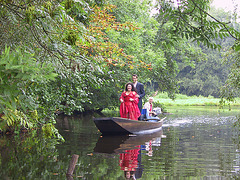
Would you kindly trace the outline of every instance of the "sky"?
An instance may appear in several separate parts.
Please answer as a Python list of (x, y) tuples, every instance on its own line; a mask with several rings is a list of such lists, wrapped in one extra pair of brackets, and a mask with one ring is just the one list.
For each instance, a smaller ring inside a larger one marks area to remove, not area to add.
[[(227, 11), (234, 11), (234, 7), (235, 9), (237, 6), (237, 11), (240, 16), (240, 0), (213, 0), (212, 4), (211, 5), (216, 7), (217, 8), (221, 8)], [(156, 1), (157, 0), (153, 0), (154, 4)]]
[[(240, 22), (240, 0), (213, 0), (213, 3), (212, 1), (211, 6), (215, 6), (215, 8), (221, 8), (225, 10), (226, 12), (230, 11), (234, 12), (235, 8), (238, 15), (238, 19), (237, 22)], [(158, 11), (155, 9), (154, 9), (152, 10), (152, 14), (154, 14)], [(153, 2), (156, 2), (156, 0), (153, 0)], [(178, 0), (174, 0), (176, 1)]]
[(236, 7), (237, 9), (237, 11), (235, 11), (239, 14), (237, 15), (240, 15), (240, 0), (213, 0), (212, 5), (213, 6), (215, 6), (217, 8), (221, 8), (225, 10), (226, 11), (231, 11), (233, 12)]

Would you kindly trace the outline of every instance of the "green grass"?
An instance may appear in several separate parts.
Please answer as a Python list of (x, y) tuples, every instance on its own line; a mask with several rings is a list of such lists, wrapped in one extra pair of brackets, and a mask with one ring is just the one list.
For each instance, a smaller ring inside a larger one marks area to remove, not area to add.
[[(199, 96), (188, 96), (180, 94), (177, 94), (175, 100), (170, 100), (172, 99), (168, 98), (167, 93), (161, 93), (154, 97), (154, 101), (165, 105), (166, 106), (219, 106), (219, 104), (220, 98), (215, 98), (211, 96), (207, 97)], [(240, 98), (236, 98), (236, 101), (231, 103), (231, 106), (240, 106)], [(228, 105), (227, 103), (226, 105)]]

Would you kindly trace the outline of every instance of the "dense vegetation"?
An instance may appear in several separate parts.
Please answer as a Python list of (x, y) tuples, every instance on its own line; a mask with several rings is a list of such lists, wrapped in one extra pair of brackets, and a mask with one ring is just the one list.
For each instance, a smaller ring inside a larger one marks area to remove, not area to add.
[[(39, 0), (12, 0), (8, 1), (0, 0), (0, 47), (1, 51), (0, 60), (0, 129), (13, 132), (25, 128), (35, 129), (40, 125), (46, 134), (51, 135), (57, 134), (54, 125), (54, 114), (60, 112), (70, 114), (75, 111), (94, 110), (101, 110), (105, 108), (113, 108), (118, 106), (118, 97), (126, 82), (131, 81), (131, 75), (135, 73), (139, 74), (139, 81), (146, 83), (146, 90), (149, 95), (153, 90), (166, 91), (171, 98), (175, 98), (175, 94), (180, 86), (180, 92), (190, 95), (220, 96), (229, 100), (238, 95), (240, 87), (239, 80), (239, 54), (240, 50), (238, 24), (229, 14), (222, 11), (213, 11), (213, 17), (209, 13), (209, 2), (201, 0), (195, 1), (189, 0), (179, 2), (178, 6), (174, 6), (170, 1), (158, 1), (158, 12), (155, 16), (151, 15), (152, 4), (148, 0), (136, 1), (110, 0), (109, 2), (89, 0), (76, 1), (72, 0), (57, 0), (53, 1)], [(222, 48), (226, 49), (226, 53), (231, 55), (225, 60), (226, 64), (222, 65), (221, 56)], [(221, 49), (220, 53), (213, 49)]]
[(197, 96), (195, 95), (193, 96), (189, 96), (181, 94), (176, 94), (176, 99), (173, 100), (168, 97), (166, 93), (158, 93), (158, 95), (154, 97), (154, 106), (158, 105), (159, 103), (159, 107), (164, 107), (163, 110), (169, 111), (168, 107), (169, 108), (171, 106), (182, 106), (180, 107), (187, 106), (215, 106), (223, 108), (223, 109), (228, 107), (230, 109), (235, 107), (240, 106), (240, 98), (235, 98), (234, 102), (231, 102), (230, 106), (222, 106), (221, 102), (221, 98), (215, 98), (212, 96), (205, 97), (200, 95), (201, 96)]
[(162, 24), (170, 23), (173, 27), (169, 30), (171, 35), (170, 42), (174, 43), (174, 40), (185, 39), (185, 41), (191, 41), (194, 49), (200, 48), (201, 50), (197, 57), (199, 57), (203, 60), (201, 61), (193, 56), (189, 59), (193, 62), (189, 65), (182, 62), (181, 58), (178, 58), (179, 71), (178, 77), (180, 88), (180, 92), (189, 95), (198, 95), (220, 97), (224, 99), (230, 100), (239, 95), (239, 83), (236, 82), (239, 80), (239, 51), (240, 47), (239, 42), (239, 23), (237, 23), (237, 18), (236, 9), (232, 14), (225, 12), (222, 10), (210, 9), (210, 2), (202, 1), (196, 1), (190, 0), (177, 2), (177, 5), (170, 1), (166, 1), (158, 1), (160, 15), (157, 16), (161, 19)]

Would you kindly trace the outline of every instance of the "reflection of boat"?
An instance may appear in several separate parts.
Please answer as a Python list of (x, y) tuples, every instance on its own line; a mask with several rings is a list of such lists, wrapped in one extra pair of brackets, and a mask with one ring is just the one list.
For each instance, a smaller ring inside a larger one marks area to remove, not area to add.
[(160, 143), (161, 141), (161, 137), (163, 136), (163, 132), (162, 130), (158, 130), (153, 133), (149, 134), (128, 135), (114, 136), (100, 136), (98, 140), (94, 149), (94, 153), (98, 153), (106, 155), (107, 154), (119, 154), (119, 165), (124, 172), (124, 176), (125, 178), (130, 177), (134, 177), (134, 179), (137, 179), (142, 177), (143, 169), (144, 169), (142, 164), (141, 163), (142, 155), (141, 151), (142, 149), (146, 151), (146, 149), (142, 148), (145, 143), (145, 146), (147, 142), (152, 142), (154, 141)]
[(142, 145), (146, 142), (147, 142), (151, 140), (158, 140), (159, 142), (159, 138), (161, 138), (163, 131), (161, 130), (159, 130), (155, 132), (150, 134), (142, 134), (131, 136), (126, 135), (116, 136), (103, 136), (99, 137), (98, 142), (97, 142), (95, 147), (94, 150), (95, 153), (105, 153), (109, 154), (116, 153), (124, 153), (125, 150), (130, 150), (136, 148), (136, 146), (141, 145)]
[(94, 118), (94, 122), (95, 124), (102, 134), (117, 134), (115, 135), (124, 134), (132, 134), (147, 133), (151, 133), (155, 131), (160, 129), (162, 126), (164, 118), (160, 120), (152, 119), (148, 119), (145, 121), (140, 121), (132, 120), (124, 118), (116, 117), (104, 117), (102, 118)]

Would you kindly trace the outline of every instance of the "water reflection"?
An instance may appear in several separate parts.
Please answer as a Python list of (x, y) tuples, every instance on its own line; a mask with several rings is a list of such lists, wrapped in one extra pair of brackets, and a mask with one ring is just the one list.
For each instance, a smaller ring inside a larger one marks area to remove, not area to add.
[[(140, 146), (137, 146), (136, 148), (129, 150), (125, 150), (125, 152), (119, 154), (120, 156), (119, 164), (121, 168), (122, 171), (124, 171), (124, 177), (127, 179), (135, 179), (140, 177), (141, 177), (142, 171), (142, 167), (140, 170), (141, 155)], [(140, 176), (138, 177), (138, 174), (140, 174)], [(136, 174), (136, 172), (140, 172)]]
[(125, 152), (125, 150), (130, 150), (140, 145), (143, 145), (148, 142), (153, 142), (156, 144), (160, 144), (162, 135), (163, 135), (163, 131), (161, 130), (151, 134), (132, 135), (116, 136), (100, 136), (98, 140), (94, 149), (94, 152), (97, 153), (109, 153), (107, 154), (117, 153), (117, 154)]
[[(23, 137), (13, 137), (7, 140), (6, 137), (0, 138), (0, 179), (66, 179), (66, 174), (73, 154), (80, 155), (74, 171), (74, 179), (99, 180), (122, 180), (124, 176), (124, 171), (131, 170), (125, 174), (131, 175), (137, 179), (203, 179), (239, 179), (240, 175), (240, 132), (240, 118), (235, 116), (240, 112), (221, 112), (208, 109), (186, 109), (176, 111), (172, 110), (173, 114), (168, 116), (164, 123), (163, 130), (153, 134), (133, 136), (129, 136), (101, 137), (99, 132), (94, 124), (92, 120), (92, 115), (59, 116), (57, 120), (57, 128), (66, 141), (60, 144), (52, 139), (43, 139), (40, 134), (36, 134), (37, 138), (28, 134)], [(167, 137), (163, 138), (163, 133)]]
[(164, 131), (160, 130), (156, 132), (151, 134), (132, 135), (116, 136), (100, 136), (98, 140), (94, 149), (94, 153), (103, 154), (118, 154), (119, 156), (119, 164), (120, 168), (123, 172), (125, 178), (128, 179), (137, 179), (142, 177), (143, 170), (143, 166), (141, 162), (142, 158), (142, 152), (146, 152), (145, 155), (151, 156), (153, 155), (153, 151), (152, 146), (160, 146), (161, 144), (161, 139), (163, 136), (163, 132)]

